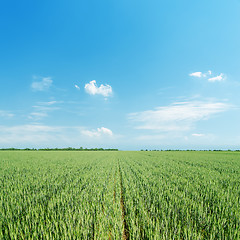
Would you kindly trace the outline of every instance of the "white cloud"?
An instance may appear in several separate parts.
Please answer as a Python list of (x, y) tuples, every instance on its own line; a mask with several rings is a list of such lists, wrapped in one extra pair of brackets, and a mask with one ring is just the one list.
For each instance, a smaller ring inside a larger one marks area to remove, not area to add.
[(189, 74), (189, 76), (200, 78), (205, 78), (209, 77), (208, 80), (210, 82), (223, 81), (225, 77), (226, 76), (222, 73), (219, 75), (215, 77), (211, 77), (210, 79), (211, 74), (212, 76), (212, 71), (210, 70), (205, 73), (199, 72), (194, 72)]
[(220, 81), (224, 80), (224, 75), (222, 72), (221, 74), (215, 77), (209, 78), (208, 81), (213, 82)]
[(193, 72), (195, 73), (190, 73), (189, 76), (197, 77), (200, 78), (204, 76), (205, 75), (201, 72)]
[(210, 70), (209, 69), (206, 73), (198, 72), (194, 72), (189, 74), (189, 76), (201, 78), (204, 78), (208, 76), (212, 75), (212, 71)]
[(203, 134), (195, 133), (193, 134), (192, 135), (192, 136), (197, 137), (203, 137), (205, 135)]
[(81, 88), (79, 86), (75, 84), (75, 88), (79, 90)]
[(9, 118), (14, 117), (14, 114), (7, 112), (9, 111), (4, 111), (0, 110), (0, 117), (5, 117)]
[(86, 92), (91, 95), (95, 95), (97, 94), (105, 96), (103, 97), (108, 97), (112, 95), (113, 93), (112, 88), (111, 86), (107, 84), (105, 85), (101, 84), (100, 87), (98, 87), (95, 80), (90, 81), (89, 83), (85, 84), (85, 88), (84, 86)]
[(41, 81), (37, 81), (33, 82), (31, 86), (34, 91), (44, 91), (48, 90), (51, 86), (53, 81), (52, 81), (51, 77), (43, 77)]
[(134, 128), (139, 129), (143, 129), (165, 131), (165, 132), (172, 131), (186, 131), (192, 128), (197, 121), (209, 119), (212, 115), (228, 110), (230, 106), (224, 103), (218, 102), (201, 102), (194, 101), (190, 102), (180, 102), (174, 103), (168, 106), (161, 107), (151, 110), (129, 114), (129, 119), (135, 122), (142, 123)]
[(99, 128), (96, 129), (98, 130), (82, 130), (81, 133), (86, 136), (91, 137), (95, 137), (108, 136), (112, 136), (113, 134), (111, 130), (107, 128), (103, 127)]

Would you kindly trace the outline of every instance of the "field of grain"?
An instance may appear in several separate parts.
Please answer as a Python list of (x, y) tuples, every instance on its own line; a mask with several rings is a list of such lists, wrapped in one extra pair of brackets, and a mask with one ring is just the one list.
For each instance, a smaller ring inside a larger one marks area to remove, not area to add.
[(165, 152), (77, 152), (71, 151), (67, 152), (11, 151), (0, 151), (0, 239), (240, 239), (240, 152), (177, 152), (173, 151)]

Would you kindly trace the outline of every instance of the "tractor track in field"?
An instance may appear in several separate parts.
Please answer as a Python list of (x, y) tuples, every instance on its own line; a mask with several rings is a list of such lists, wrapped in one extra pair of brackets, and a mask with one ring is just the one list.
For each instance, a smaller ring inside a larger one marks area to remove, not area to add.
[(129, 228), (128, 224), (126, 220), (126, 212), (124, 198), (124, 191), (122, 178), (122, 174), (121, 169), (119, 164), (118, 164), (120, 180), (120, 204), (122, 213), (123, 229), (123, 233), (122, 238), (125, 240), (129, 240)]

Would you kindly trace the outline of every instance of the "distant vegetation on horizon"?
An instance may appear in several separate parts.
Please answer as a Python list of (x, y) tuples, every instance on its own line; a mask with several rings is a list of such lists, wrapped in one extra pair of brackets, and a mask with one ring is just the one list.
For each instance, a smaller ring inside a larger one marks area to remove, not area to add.
[(16, 151), (14, 150), (21, 151), (118, 151), (118, 149), (114, 149), (106, 148), (108, 149), (100, 148), (82, 148), (84, 147), (76, 148), (69, 147), (65, 148), (38, 148), (40, 149), (34, 148), (26, 148), (22, 149), (18, 148), (1, 148), (0, 150), (3, 151), (5, 150), (10, 151)]
[[(0, 151), (119, 151), (119, 149), (111, 148), (85, 148), (81, 147), (79, 148), (67, 147), (65, 148), (0, 148)], [(240, 152), (240, 149), (234, 149), (236, 150), (230, 149), (199, 149), (201, 150), (193, 149), (143, 149), (135, 151), (225, 151)]]

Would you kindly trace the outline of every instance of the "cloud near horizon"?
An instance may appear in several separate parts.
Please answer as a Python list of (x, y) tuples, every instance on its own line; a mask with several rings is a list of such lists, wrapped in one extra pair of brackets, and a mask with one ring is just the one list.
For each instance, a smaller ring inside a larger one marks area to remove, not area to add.
[(172, 104), (168, 106), (160, 107), (155, 108), (154, 110), (150, 110), (141, 112), (132, 113), (128, 115), (130, 120), (134, 122), (141, 123), (135, 127), (136, 129), (155, 130), (164, 132), (175, 131), (185, 131), (189, 130), (193, 128), (195, 123), (202, 120), (207, 120), (212, 116), (218, 113), (226, 111), (231, 107), (228, 104), (219, 102), (203, 102), (194, 101), (190, 102), (177, 102)]
[(98, 85), (97, 87), (96, 80), (93, 80), (88, 83), (84, 85), (86, 86), (84, 87), (86, 92), (91, 95), (101, 95), (105, 97), (108, 97), (112, 95), (113, 93), (112, 88), (111, 86), (107, 84), (105, 85), (101, 84), (99, 88)]
[(51, 126), (40, 124), (27, 124), (23, 125), (7, 126), (0, 125), (0, 143), (1, 147), (16, 147), (21, 148), (30, 147), (64, 147), (68, 146), (77, 147), (82, 146), (86, 147), (95, 146), (101, 147), (102, 146), (110, 147), (113, 142), (113, 134), (111, 130), (105, 127), (97, 128), (97, 130), (88, 131), (85, 127), (81, 126)]
[(61, 128), (57, 127), (47, 126), (43, 125), (25, 124), (26, 125), (5, 126), (1, 126), (0, 124), (0, 143), (2, 147), (16, 147), (14, 146), (20, 147), (24, 146), (27, 147), (40, 144), (46, 145), (53, 141), (55, 141), (61, 137), (57, 134), (61, 132)]

